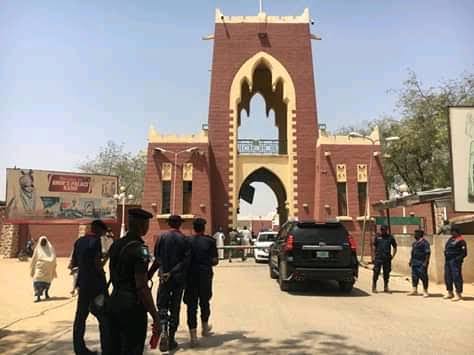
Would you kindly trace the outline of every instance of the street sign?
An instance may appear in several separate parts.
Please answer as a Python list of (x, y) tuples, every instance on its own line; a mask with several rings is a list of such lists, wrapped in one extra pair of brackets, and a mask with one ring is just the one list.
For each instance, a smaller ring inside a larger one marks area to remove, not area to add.
[[(422, 224), (421, 218), (420, 217), (412, 216), (401, 217), (396, 216), (398, 217), (390, 217), (390, 224), (393, 225), (414, 225), (418, 226)], [(375, 217), (376, 223), (376, 225), (388, 225), (388, 222), (387, 217)]]

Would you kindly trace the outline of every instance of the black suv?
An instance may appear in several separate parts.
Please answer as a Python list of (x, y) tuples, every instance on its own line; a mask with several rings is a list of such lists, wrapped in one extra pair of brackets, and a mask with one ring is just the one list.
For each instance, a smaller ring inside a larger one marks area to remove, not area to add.
[(323, 280), (338, 280), (341, 291), (350, 293), (358, 276), (358, 265), (355, 242), (341, 223), (337, 222), (318, 223), (313, 221), (303, 222), (292, 221), (286, 223), (282, 226), (274, 243), (270, 248), (269, 269), (271, 278), (278, 279), (281, 290), (288, 291), (293, 283), (297, 282)]

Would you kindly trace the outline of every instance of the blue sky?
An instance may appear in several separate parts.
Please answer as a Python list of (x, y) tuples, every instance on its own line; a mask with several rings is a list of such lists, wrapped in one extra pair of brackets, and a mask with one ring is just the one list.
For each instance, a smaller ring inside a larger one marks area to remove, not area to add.
[[(219, 7), (228, 15), (252, 15), (258, 12), (258, 0), (140, 1), (108, 0), (56, 1), (1, 0), (0, 5), (0, 199), (4, 198), (5, 168), (15, 166), (39, 169), (73, 170), (88, 156), (92, 156), (109, 140), (122, 141), (130, 152), (145, 149), (148, 126), (153, 123), (159, 131), (166, 133), (190, 133), (198, 131), (207, 118), (212, 50), (212, 41), (201, 41), (201, 36), (213, 33), (214, 8)], [(307, 6), (316, 22), (311, 31), (323, 37), (323, 41), (313, 42), (313, 48), (319, 117), (331, 129), (393, 113), (395, 97), (386, 90), (399, 88), (411, 68), (427, 84), (435, 84), (441, 80), (458, 77), (464, 70), (474, 71), (474, 49), (472, 38), (474, 31), (474, 1), (422, 0), (379, 1), (375, 0), (346, 1), (342, 0), (265, 0), (265, 10), (272, 15), (297, 15)], [(266, 135), (272, 124), (257, 115), (258, 119), (247, 133), (262, 137)]]

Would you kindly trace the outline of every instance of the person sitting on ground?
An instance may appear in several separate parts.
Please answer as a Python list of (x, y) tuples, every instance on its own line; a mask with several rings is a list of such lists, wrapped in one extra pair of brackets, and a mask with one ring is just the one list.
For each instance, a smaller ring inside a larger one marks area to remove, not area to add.
[(45, 298), (50, 299), (49, 291), (52, 280), (57, 277), (56, 270), (56, 252), (46, 236), (41, 236), (37, 245), (33, 253), (30, 268), (31, 277), (33, 278), (33, 284), (35, 295), (35, 302), (39, 302), (44, 291), (45, 294)]

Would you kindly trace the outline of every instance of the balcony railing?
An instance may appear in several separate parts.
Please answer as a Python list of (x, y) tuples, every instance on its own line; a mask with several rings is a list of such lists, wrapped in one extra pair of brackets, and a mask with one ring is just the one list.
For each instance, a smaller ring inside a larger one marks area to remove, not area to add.
[(260, 140), (243, 139), (238, 141), (238, 150), (239, 154), (252, 155), (271, 155), (286, 154), (286, 141), (274, 140), (268, 140), (264, 139)]

